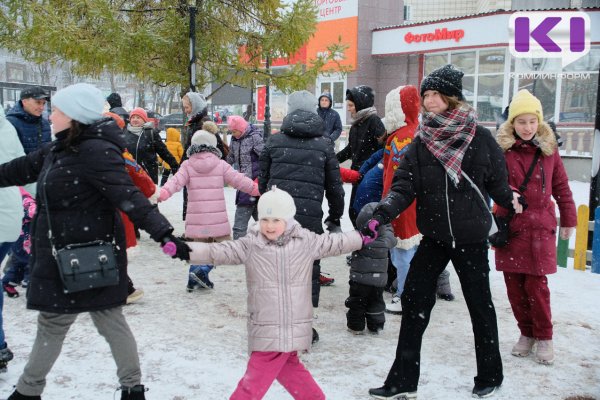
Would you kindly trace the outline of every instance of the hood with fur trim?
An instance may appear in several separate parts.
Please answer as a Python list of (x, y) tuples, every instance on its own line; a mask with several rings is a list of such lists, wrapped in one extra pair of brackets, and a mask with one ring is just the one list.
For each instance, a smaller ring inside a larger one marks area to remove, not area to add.
[[(535, 136), (532, 140), (541, 149), (544, 156), (552, 155), (557, 150), (558, 146), (555, 135), (552, 128), (544, 121), (539, 124), (538, 130)], [(496, 139), (503, 152), (505, 152), (511, 148), (516, 142), (517, 138), (515, 134), (514, 126), (511, 122), (507, 121), (499, 127), (496, 137)]]
[(407, 125), (418, 124), (418, 119), (420, 104), (420, 100), (417, 88), (411, 85), (406, 86), (400, 86), (392, 90), (387, 94), (385, 104), (385, 119), (384, 124), (386, 129), (389, 134)]

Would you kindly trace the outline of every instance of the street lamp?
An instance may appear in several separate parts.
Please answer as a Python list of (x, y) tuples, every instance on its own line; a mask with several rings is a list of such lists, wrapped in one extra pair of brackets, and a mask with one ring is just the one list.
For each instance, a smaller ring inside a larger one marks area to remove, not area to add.
[(190, 91), (195, 92), (196, 90), (196, 68), (195, 61), (196, 63), (195, 44), (195, 17), (197, 12), (197, 8), (193, 4), (191, 0), (189, 7), (190, 21), (189, 28), (190, 50), (189, 64), (190, 86)]
[(270, 71), (270, 57), (268, 54), (266, 57), (266, 71), (268, 76), (266, 86), (265, 106), (264, 123), (264, 131), (263, 136), (265, 142), (271, 134), (271, 123), (270, 116), (271, 118), (270, 109), (270, 75), (269, 77)]

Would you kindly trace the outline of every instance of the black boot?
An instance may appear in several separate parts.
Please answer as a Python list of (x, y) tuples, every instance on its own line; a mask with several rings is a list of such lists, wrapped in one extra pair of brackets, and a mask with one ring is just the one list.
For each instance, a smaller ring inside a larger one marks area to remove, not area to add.
[(121, 387), (122, 391), (121, 400), (145, 400), (145, 396), (144, 394), (146, 390), (143, 385), (135, 385), (137, 386), (126, 388), (128, 387)]
[(8, 397), (8, 399), (6, 400), (41, 400), (41, 396), (26, 396), (20, 393), (16, 390)]

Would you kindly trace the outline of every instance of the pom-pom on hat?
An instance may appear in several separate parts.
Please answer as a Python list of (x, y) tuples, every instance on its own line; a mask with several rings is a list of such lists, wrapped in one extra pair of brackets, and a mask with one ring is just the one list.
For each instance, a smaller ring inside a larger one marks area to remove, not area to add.
[(219, 133), (219, 129), (217, 125), (217, 124), (212, 121), (204, 121), (202, 125), (202, 130), (208, 131), (209, 132), (215, 134), (215, 135)]
[(143, 119), (145, 121), (143, 122), (148, 122), (148, 117), (146, 112), (143, 108), (137, 107), (130, 112), (129, 120), (130, 119), (131, 121), (131, 117), (132, 117), (136, 115)]
[(259, 220), (265, 218), (277, 218), (286, 221), (286, 222), (293, 219), (296, 213), (296, 209), (294, 200), (290, 194), (283, 190), (278, 189), (275, 185), (268, 191), (260, 196), (257, 207)]
[(57, 108), (70, 118), (81, 123), (88, 125), (103, 118), (103, 113), (105, 98), (101, 91), (94, 86), (86, 83), (79, 83), (65, 87), (58, 91), (52, 98), (52, 105)]
[(243, 118), (240, 116), (234, 115), (232, 115), (227, 118), (228, 129), (231, 130), (236, 130), (242, 132), (240, 133), (244, 133), (248, 126), (248, 122)]
[(199, 130), (194, 133), (191, 142), (192, 145), (204, 145), (216, 148), (217, 144), (217, 139), (215, 135), (205, 130)]
[(543, 112), (542, 105), (539, 99), (533, 95), (526, 89), (522, 89), (514, 96), (509, 106), (508, 120), (511, 124), (517, 116), (524, 114), (533, 114), (537, 116), (539, 124), (543, 121)]
[(422, 81), (420, 93), (422, 98), (425, 91), (429, 90), (433, 90), (450, 97), (454, 96), (460, 100), (465, 100), (462, 91), (462, 78), (464, 73), (451, 64), (448, 64), (433, 71), (427, 76)]

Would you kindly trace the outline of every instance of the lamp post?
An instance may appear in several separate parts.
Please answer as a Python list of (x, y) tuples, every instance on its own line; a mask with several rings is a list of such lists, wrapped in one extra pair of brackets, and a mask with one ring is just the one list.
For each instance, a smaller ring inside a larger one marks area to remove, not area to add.
[[(271, 118), (270, 109), (270, 78), (267, 78), (266, 90), (265, 103), (264, 126), (264, 134), (263, 132), (264, 141), (268, 140), (271, 134), (271, 123), (270, 116)], [(266, 68), (267, 74), (270, 74), (270, 57), (268, 54), (266, 57)]]
[(195, 92), (196, 90), (196, 68), (195, 61), (196, 63), (195, 44), (195, 30), (196, 16), (197, 8), (190, 1), (189, 10), (190, 18), (189, 29), (190, 49), (189, 68), (190, 82), (189, 80), (190, 87), (190, 91)]
[[(600, 204), (600, 184), (599, 180), (600, 168), (600, 80), (599, 78), (597, 89), (596, 107), (595, 126), (593, 141), (592, 166), (590, 187), (589, 206), (589, 220), (593, 221), (596, 209)], [(592, 243), (593, 235), (597, 232), (590, 232), (588, 243), (588, 249), (592, 249)]]

